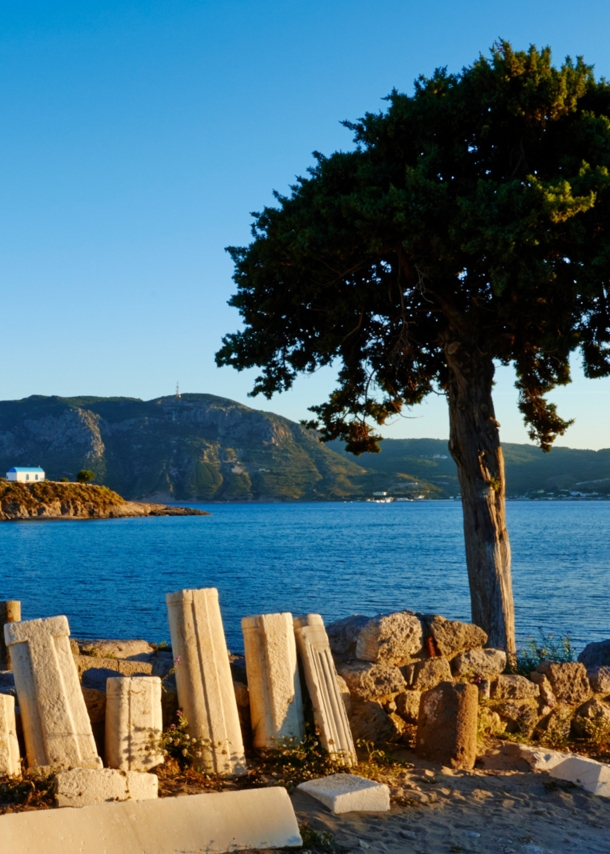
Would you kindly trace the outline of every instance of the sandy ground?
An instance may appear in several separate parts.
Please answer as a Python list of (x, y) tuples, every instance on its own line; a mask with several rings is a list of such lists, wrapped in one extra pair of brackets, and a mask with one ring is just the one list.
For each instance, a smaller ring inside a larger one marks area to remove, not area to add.
[(454, 771), (418, 760), (409, 754), (413, 767), (406, 771), (392, 793), (400, 799), (393, 803), (389, 813), (354, 813), (335, 816), (306, 794), (296, 791), (292, 797), (300, 825), (307, 822), (313, 830), (331, 832), (335, 841), (344, 851), (377, 854), (446, 854), (450, 852), (476, 852), (496, 854), (610, 854), (610, 799), (593, 796), (574, 786), (554, 780), (544, 773), (533, 773), (523, 760), (516, 758), (514, 748), (507, 744), (481, 758), (473, 772)]

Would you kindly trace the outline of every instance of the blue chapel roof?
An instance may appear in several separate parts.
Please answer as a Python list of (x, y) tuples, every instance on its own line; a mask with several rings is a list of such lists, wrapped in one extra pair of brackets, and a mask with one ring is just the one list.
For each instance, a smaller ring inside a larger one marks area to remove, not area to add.
[(40, 473), (44, 473), (44, 470), (39, 466), (37, 467), (13, 467), (9, 469), (9, 472), (14, 473), (23, 472)]

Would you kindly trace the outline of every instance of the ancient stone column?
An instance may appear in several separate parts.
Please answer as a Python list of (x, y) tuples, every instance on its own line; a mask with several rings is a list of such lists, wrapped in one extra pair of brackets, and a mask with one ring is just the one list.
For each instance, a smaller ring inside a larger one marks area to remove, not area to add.
[(68, 619), (64, 616), (7, 624), (4, 628), (5, 640), (10, 652), (23, 727), (29, 766), (76, 767), (101, 768), (102, 762), (98, 754), (70, 645)]
[(450, 767), (464, 769), (473, 769), (476, 760), (477, 743), (478, 687), (473, 684), (443, 682), (434, 688), (423, 693), (421, 697), (416, 738), (416, 754), (420, 757)]
[(160, 751), (158, 743), (162, 730), (161, 681), (159, 677), (144, 676), (140, 677), (112, 677), (107, 679), (106, 687), (105, 742), (106, 765), (110, 768), (126, 771), (145, 772), (163, 762), (163, 755)]
[(19, 776), (21, 772), (20, 753), (16, 732), (15, 701), (13, 696), (5, 694), (0, 694), (0, 777), (4, 775), (11, 776)]
[(6, 601), (0, 601), (0, 671), (11, 670), (10, 655), (7, 649), (4, 637), (4, 625), (8, 623), (17, 622), (21, 621), (21, 602), (16, 600), (10, 600)]
[(289, 612), (246, 617), (242, 619), (242, 629), (244, 637), (246, 666), (254, 747), (262, 749), (276, 747), (279, 739), (290, 738), (301, 741), (305, 734), (303, 708), (292, 616)]
[(307, 687), (313, 706), (315, 721), (320, 731), (320, 738), (323, 746), (332, 754), (337, 754), (337, 758), (347, 765), (353, 765), (357, 760), (352, 734), (337, 680), (337, 675), (322, 617), (316, 613), (294, 618), (294, 627), (297, 647)]
[(218, 591), (214, 588), (193, 590), (183, 590), (166, 595), (172, 646), (175, 661), (177, 689), (179, 704), (188, 722), (188, 732), (191, 737), (202, 741), (200, 768), (222, 775), (234, 775), (246, 773), (244, 749), (235, 694), (218, 600)]

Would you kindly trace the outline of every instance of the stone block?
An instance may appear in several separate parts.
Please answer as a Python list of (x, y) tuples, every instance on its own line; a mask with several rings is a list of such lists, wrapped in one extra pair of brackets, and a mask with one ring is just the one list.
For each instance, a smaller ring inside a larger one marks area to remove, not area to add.
[(20, 751), (17, 736), (15, 709), (15, 701), (13, 696), (6, 694), (0, 694), (0, 776), (21, 776)]
[(89, 716), (90, 720), (92, 724), (103, 724), (105, 720), (106, 706), (106, 693), (99, 690), (82, 685), (81, 688)]
[(535, 771), (547, 771), (551, 777), (574, 783), (591, 793), (598, 796), (610, 798), (610, 766), (596, 761), (587, 757), (555, 751), (546, 751), (520, 745), (520, 754), (530, 765)]
[(205, 741), (200, 766), (204, 770), (224, 775), (246, 774), (245, 755), (237, 705), (218, 600), (218, 591), (214, 588), (194, 590), (183, 590), (166, 595), (169, 618), (172, 648), (176, 664), (176, 680), (179, 703), (188, 722), (189, 736)]
[(352, 705), (352, 710), (349, 720), (354, 740), (382, 744), (396, 740), (400, 733), (393, 719), (378, 702), (362, 700), (354, 697)]
[(55, 781), (55, 799), (59, 807), (84, 807), (102, 803), (132, 800), (136, 801), (154, 799), (158, 798), (158, 777), (153, 774), (127, 772), (106, 768), (96, 770), (77, 768), (58, 772)]
[(451, 659), (461, 653), (473, 649), (483, 647), (487, 641), (487, 634), (479, 627), (475, 625), (458, 621), (451, 621), (439, 616), (434, 616), (428, 625), (428, 629), (441, 656)]
[(529, 699), (503, 701), (496, 704), (493, 708), (499, 715), (502, 720), (506, 724), (505, 728), (507, 732), (512, 733), (519, 734), (530, 738), (539, 721), (539, 707), (537, 698), (527, 698)]
[(368, 621), (360, 630), (356, 644), (356, 657), (361, 660), (373, 662), (383, 662), (388, 664), (403, 665), (411, 662), (423, 653), (423, 630), (420, 620), (413, 612), (404, 611), (376, 616)]
[(48, 766), (56, 768), (76, 767), (101, 768), (102, 764), (97, 752), (90, 721), (69, 642), (69, 626), (65, 616), (7, 624), (4, 628), (5, 639), (10, 651), (24, 734), (29, 767)]
[(375, 664), (357, 661), (338, 665), (339, 674), (345, 681), (351, 694), (365, 700), (385, 700), (406, 689), (407, 685), (401, 672), (397, 667), (383, 663)]
[(479, 677), (483, 679), (493, 679), (503, 672), (507, 661), (506, 654), (503, 650), (477, 648), (459, 654), (451, 661), (451, 669), (455, 677)]
[(106, 765), (110, 768), (124, 771), (143, 772), (163, 763), (163, 755), (158, 746), (162, 730), (161, 681), (158, 677), (116, 677), (108, 679), (106, 697), (105, 740)]
[(6, 671), (11, 669), (10, 654), (7, 648), (4, 635), (4, 625), (9, 623), (21, 621), (21, 602), (17, 600), (7, 600), (5, 601), (0, 601), (0, 671)]
[(577, 659), (580, 663), (584, 664), (587, 669), (602, 666), (606, 666), (610, 667), (610, 639), (602, 641), (590, 643), (582, 650)]
[(507, 699), (514, 699), (518, 700), (538, 697), (540, 694), (540, 686), (523, 676), (514, 674), (505, 674), (499, 676), (497, 680), (491, 684), (491, 697), (496, 700)]
[(322, 617), (316, 613), (294, 618), (294, 625), (297, 648), (308, 692), (312, 703), (315, 720), (320, 732), (320, 739), (323, 746), (329, 753), (337, 755), (347, 766), (356, 762), (356, 753), (349, 722), (337, 680), (337, 675)]
[(80, 809), (30, 811), (0, 816), (0, 850), (18, 854), (132, 854), (181, 854), (185, 852), (215, 854), (240, 850), (292, 847), (301, 848), (302, 842), (294, 810), (285, 788), (276, 787), (109, 804), (101, 804)]
[(539, 702), (542, 708), (552, 710), (557, 704), (557, 699), (553, 692), (551, 684), (545, 675), (535, 671), (530, 674), (530, 680), (539, 686), (540, 696)]
[(419, 709), (421, 697), (421, 691), (409, 690), (398, 694), (394, 699), (397, 709), (398, 714), (406, 721), (413, 724), (417, 723), (419, 713)]
[(444, 658), (439, 657), (429, 659), (405, 666), (401, 670), (410, 689), (421, 692), (432, 689), (442, 682), (452, 680), (451, 666), (448, 660)]
[(555, 663), (546, 661), (537, 667), (536, 671), (546, 676), (550, 683), (554, 694), (557, 700), (568, 705), (579, 705), (587, 701), (593, 695), (584, 664), (575, 662), (567, 663)]
[(107, 657), (125, 660), (148, 662), (155, 653), (155, 649), (147, 642), (143, 640), (100, 640), (96, 641), (84, 641), (79, 643), (79, 649), (81, 654), (91, 657), (108, 658)]
[(362, 615), (351, 615), (351, 616), (335, 621), (326, 626), (330, 647), (336, 662), (340, 662), (350, 660), (356, 658), (356, 646), (361, 629), (369, 622), (370, 618)]
[(469, 684), (454, 684), (445, 682), (422, 694), (417, 728), (416, 745), (416, 754), (422, 758), (455, 768), (472, 769), (476, 760), (478, 693), (477, 685)]
[(586, 737), (594, 735), (596, 731), (610, 732), (610, 704), (603, 701), (595, 697), (585, 703), (577, 709), (572, 720), (572, 727), (577, 735), (581, 737)]
[(128, 660), (98, 657), (86, 655), (73, 656), (79, 676), (87, 686), (101, 690), (100, 686), (105, 686), (105, 680), (111, 676), (142, 676), (153, 675), (153, 663), (149, 661)]
[(390, 794), (388, 786), (377, 782), (354, 775), (344, 774), (336, 774), (325, 777), (306, 781), (296, 787), (319, 801), (333, 813), (338, 814), (357, 811), (362, 812), (382, 812), (390, 810)]
[(587, 675), (592, 689), (595, 693), (606, 694), (610, 694), (610, 666), (598, 666), (587, 669)]
[(242, 619), (250, 710), (254, 747), (260, 749), (270, 748), (277, 746), (279, 739), (288, 738), (301, 741), (305, 734), (304, 717), (292, 613), (279, 613), (246, 617)]

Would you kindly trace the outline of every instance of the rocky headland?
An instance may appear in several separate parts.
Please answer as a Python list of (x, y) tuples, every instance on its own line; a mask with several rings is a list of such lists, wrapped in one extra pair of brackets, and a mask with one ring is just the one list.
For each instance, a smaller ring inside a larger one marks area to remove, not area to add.
[(13, 482), (0, 479), (0, 521), (7, 521), (41, 519), (91, 519), (164, 516), (211, 515), (204, 511), (188, 508), (158, 504), (127, 501), (117, 493), (104, 486), (76, 483), (44, 482), (28, 484)]

